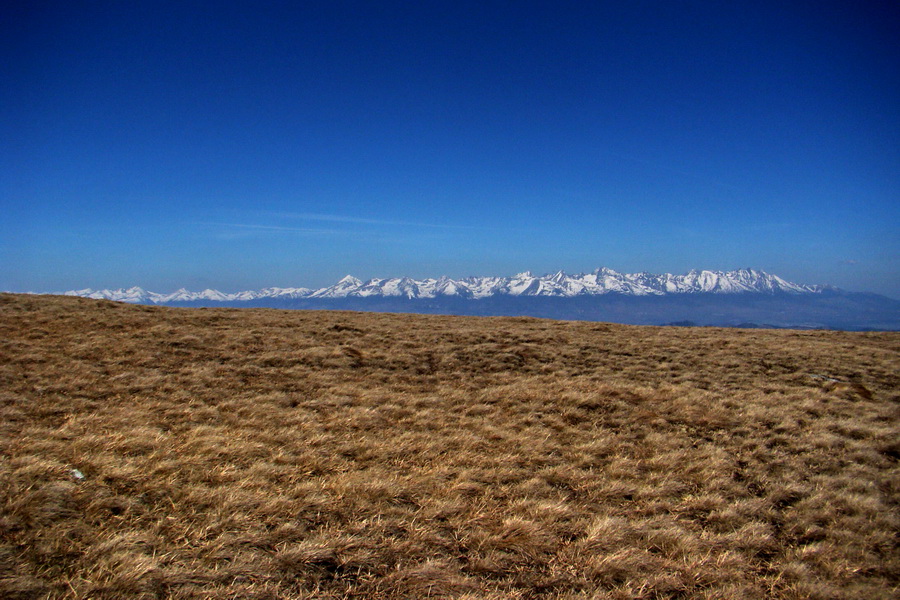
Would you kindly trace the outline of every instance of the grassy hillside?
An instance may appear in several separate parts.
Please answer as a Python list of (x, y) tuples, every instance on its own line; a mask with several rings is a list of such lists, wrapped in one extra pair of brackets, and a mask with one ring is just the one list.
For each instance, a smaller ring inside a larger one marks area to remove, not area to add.
[(900, 492), (900, 334), (636, 327), (517, 318), (478, 318), (324, 312), (143, 307), (71, 298), (2, 295), (0, 299), (0, 598), (897, 598), (900, 579), (897, 541)]

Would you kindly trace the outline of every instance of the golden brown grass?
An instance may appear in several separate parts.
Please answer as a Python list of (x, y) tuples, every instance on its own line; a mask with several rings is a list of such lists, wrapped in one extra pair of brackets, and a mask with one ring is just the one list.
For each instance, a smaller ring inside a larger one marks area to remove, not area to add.
[(0, 598), (580, 598), (897, 598), (900, 573), (898, 546), (900, 334), (653, 328), (515, 318), (466, 318), (333, 312), (156, 308), (70, 298), (2, 295), (0, 299)]

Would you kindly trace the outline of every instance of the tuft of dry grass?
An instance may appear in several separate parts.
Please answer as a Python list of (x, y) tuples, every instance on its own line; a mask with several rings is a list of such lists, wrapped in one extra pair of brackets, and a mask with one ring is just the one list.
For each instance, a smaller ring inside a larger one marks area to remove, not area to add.
[(331, 312), (144, 307), (76, 298), (0, 295), (0, 595), (4, 598), (458, 598), (462, 599), (807, 598), (896, 598), (900, 584), (898, 435), (900, 334), (639, 327), (519, 318), (475, 318)]

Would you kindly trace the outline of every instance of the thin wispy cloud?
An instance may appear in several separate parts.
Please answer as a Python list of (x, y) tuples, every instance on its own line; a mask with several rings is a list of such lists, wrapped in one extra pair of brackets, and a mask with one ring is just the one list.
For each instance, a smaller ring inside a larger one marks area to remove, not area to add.
[(790, 222), (760, 222), (747, 225), (748, 230), (757, 232), (764, 231), (784, 231), (795, 227), (795, 224)]
[(213, 234), (221, 239), (243, 239), (268, 235), (295, 235), (307, 237), (321, 236), (326, 237), (349, 238), (357, 240), (380, 241), (389, 240), (394, 243), (402, 243), (420, 241), (424, 239), (433, 239), (438, 233), (429, 234), (418, 231), (405, 235), (388, 234), (376, 231), (361, 231), (357, 229), (341, 229), (318, 227), (295, 227), (279, 225), (271, 225), (254, 223), (216, 222), (203, 222), (197, 224), (213, 229)]
[(428, 223), (409, 221), (374, 219), (367, 218), (333, 214), (307, 213), (272, 212), (262, 212), (258, 214), (263, 214), (268, 216), (289, 219), (339, 223), (408, 227), (420, 227), (442, 229), (475, 229), (478, 227), (466, 225), (458, 225), (435, 223)]
[(317, 228), (289, 227), (274, 225), (268, 225), (249, 223), (233, 223), (211, 222), (203, 223), (203, 225), (258, 231), (287, 232), (317, 234), (345, 234), (348, 232), (341, 230)]
[(220, 239), (229, 240), (238, 240), (262, 236), (285, 235), (291, 235), (309, 237), (321, 236), (326, 237), (354, 235), (350, 231), (327, 228), (305, 227), (296, 227), (250, 223), (220, 222), (202, 222), (196, 224), (212, 231), (212, 235)]

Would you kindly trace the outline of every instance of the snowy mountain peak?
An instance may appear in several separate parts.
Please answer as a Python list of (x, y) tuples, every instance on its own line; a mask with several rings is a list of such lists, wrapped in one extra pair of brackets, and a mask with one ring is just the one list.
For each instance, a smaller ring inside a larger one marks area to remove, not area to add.
[(127, 289), (95, 291), (89, 288), (65, 293), (69, 295), (136, 303), (240, 302), (270, 298), (294, 298), (401, 297), (411, 299), (450, 296), (465, 298), (486, 298), (494, 295), (568, 297), (613, 294), (640, 296), (704, 293), (724, 294), (745, 293), (781, 293), (800, 294), (821, 292), (825, 288), (792, 283), (772, 274), (752, 269), (741, 269), (732, 271), (692, 270), (682, 275), (642, 273), (625, 274), (603, 267), (589, 273), (570, 275), (562, 271), (537, 277), (527, 270), (512, 277), (470, 277), (458, 280), (445, 276), (420, 280), (404, 277), (385, 279), (374, 278), (364, 282), (348, 274), (332, 286), (313, 290), (305, 288), (273, 288), (229, 294), (210, 289), (199, 292), (191, 292), (183, 288), (169, 294), (153, 293), (136, 286)]

